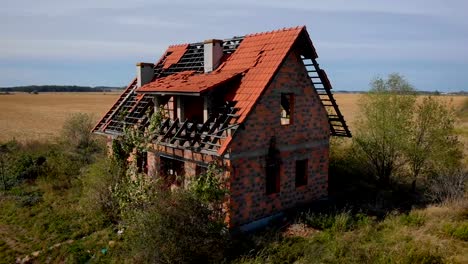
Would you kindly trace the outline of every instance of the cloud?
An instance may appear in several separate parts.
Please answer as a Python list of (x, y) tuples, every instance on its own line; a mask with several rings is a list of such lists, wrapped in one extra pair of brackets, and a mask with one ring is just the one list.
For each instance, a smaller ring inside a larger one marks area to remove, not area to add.
[[(298, 0), (242, 0), (230, 1), (208, 0), (191, 1), (175, 0), (168, 1), (158, 0), (82, 0), (78, 1), (46, 0), (38, 1), (26, 0), (6, 1), (0, 10), (0, 60), (25, 60), (65, 62), (74, 61), (90, 64), (120, 60), (126, 63), (140, 61), (155, 61), (169, 44), (192, 42), (210, 38), (221, 38), (297, 25), (306, 25), (322, 60), (336, 67), (351, 62), (350, 67), (371, 68), (366, 66), (378, 61), (387, 62), (416, 61), (429, 64), (448, 63), (461, 63), (468, 60), (468, 22), (464, 11), (468, 9), (468, 2), (461, 0), (411, 0), (376, 1), (372, 0), (336, 0), (320, 1)], [(421, 65), (415, 65), (415, 70), (423, 69)], [(21, 71), (17, 71), (19, 77), (14, 79), (21, 79)]]
[(407, 61), (416, 60), (414, 61), (449, 62), (458, 63), (468, 61), (468, 46), (463, 43), (456, 41), (435, 40), (430, 42), (422, 40), (414, 40), (396, 41), (388, 40), (383, 43), (374, 41), (360, 42), (353, 41), (343, 42), (329, 42), (319, 41), (315, 43), (317, 49), (320, 56), (329, 60), (337, 61), (341, 60), (350, 59), (357, 61)]
[(54, 60), (58, 59), (89, 60), (91, 61), (98, 60), (131, 57), (135, 58), (149, 56), (155, 56), (155, 54), (160, 53), (165, 49), (166, 45), (158, 45), (154, 43), (148, 43), (133, 41), (119, 41), (121, 42), (109, 41), (79, 40), (49, 40), (33, 39), (28, 41), (6, 40), (0, 42), (0, 58), (12, 60), (15, 59), (38, 59), (45, 58)]

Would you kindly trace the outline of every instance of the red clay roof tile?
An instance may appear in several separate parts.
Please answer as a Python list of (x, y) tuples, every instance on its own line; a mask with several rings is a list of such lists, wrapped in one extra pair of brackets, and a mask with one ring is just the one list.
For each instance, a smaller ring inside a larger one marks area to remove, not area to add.
[(189, 45), (190, 44), (183, 44), (179, 45), (173, 45), (168, 48), (165, 54), (163, 57), (167, 56), (165, 60), (163, 65), (163, 69), (167, 69), (168, 68), (179, 61), (184, 54), (187, 49)]
[[(309, 37), (303, 25), (302, 27), (286, 28), (274, 31), (251, 34), (247, 34), (237, 49), (226, 60), (218, 69), (213, 72), (207, 74), (188, 71), (173, 74), (163, 78), (160, 78), (138, 89), (138, 92), (146, 93), (157, 92), (182, 92), (199, 93), (216, 87), (242, 74), (242, 78), (234, 92), (230, 92), (227, 96), (237, 102), (235, 106), (238, 110), (239, 117), (237, 122), (242, 123), (246, 118), (261, 95), (272, 79), (290, 50), (299, 37), (309, 40), (312, 53), (316, 58), (316, 54)], [(178, 62), (187, 49), (188, 45), (184, 45), (170, 46), (166, 52), (167, 57), (164, 64), (165, 69), (169, 67), (173, 64)], [(218, 151), (222, 155), (227, 148), (232, 138), (228, 137), (223, 143)]]
[(158, 92), (156, 93), (166, 92), (189, 93), (201, 93), (227, 82), (242, 74), (238, 71), (216, 71), (205, 74), (198, 74), (194, 71), (184, 71), (182, 72), (176, 73), (163, 78), (158, 79), (145, 85), (138, 89), (138, 92), (151, 93)]

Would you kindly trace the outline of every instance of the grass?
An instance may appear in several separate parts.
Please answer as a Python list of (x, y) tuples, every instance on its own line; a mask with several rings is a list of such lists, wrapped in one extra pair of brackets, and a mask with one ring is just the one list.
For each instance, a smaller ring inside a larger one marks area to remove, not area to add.
[[(7, 192), (0, 194), (0, 263), (13, 263), (17, 257), (23, 257), (37, 251), (42, 252), (36, 260), (43, 262), (47, 256), (53, 259), (82, 254), (76, 250), (84, 245), (87, 250), (94, 254), (105, 247), (113, 233), (98, 212), (90, 212), (83, 209), (80, 204), (82, 188), (79, 182), (74, 182), (70, 189), (62, 190), (56, 190), (46, 181), (38, 180), (36, 184), (23, 184)], [(53, 247), (58, 244), (62, 245)]]
[[(253, 241), (243, 242), (249, 244), (242, 256), (233, 256), (233, 263), (425, 263), (468, 263), (468, 206), (466, 200), (459, 203), (412, 210), (406, 214), (390, 213), (381, 220), (362, 214), (355, 214), (349, 211), (340, 211), (329, 214), (309, 212), (286, 230), (259, 235)], [(18, 258), (29, 256), (37, 263), (120, 262), (123, 242), (116, 234), (115, 226), (106, 221), (98, 210), (90, 210), (84, 201), (87, 194), (86, 180), (74, 175), (67, 185), (57, 184), (59, 176), (24, 183), (0, 194), (0, 263), (13, 263)], [(118, 95), (90, 94), (18, 94), (0, 97), (0, 141), (14, 137), (22, 141), (33, 139), (45, 139), (57, 135), (69, 114), (76, 112), (94, 113), (96, 117), (102, 115), (116, 99)], [(337, 100), (343, 113), (352, 126), (360, 94), (336, 94)], [(459, 110), (460, 124), (458, 128), (463, 140), (468, 140), (468, 101), (466, 97), (453, 97), (453, 105)], [(66, 168), (60, 154), (51, 156), (49, 162), (61, 168)], [(68, 176), (68, 169), (57, 171), (62, 176)], [(40, 252), (33, 257), (34, 252)]]
[(280, 232), (276, 235), (277, 239), (261, 245), (259, 250), (237, 259), (234, 263), (391, 263), (468, 263), (468, 246), (466, 242), (468, 204), (465, 200), (462, 205), (458, 204), (439, 206), (432, 206), (425, 209), (413, 210), (407, 214), (391, 213), (381, 220), (364, 216), (360, 214), (355, 215), (347, 211), (338, 212), (331, 214), (317, 214), (309, 213), (297, 223), (288, 228), (291, 229), (300, 224), (313, 231), (296, 234), (288, 232)]
[(0, 96), (0, 141), (6, 141), (15, 138), (20, 141), (43, 140), (50, 140), (51, 137), (57, 136), (65, 121), (72, 113), (85, 113), (92, 114), (96, 119), (101, 117), (112, 105), (118, 97), (119, 93), (41, 93), (37, 95), (22, 93), (16, 93), (8, 96)]

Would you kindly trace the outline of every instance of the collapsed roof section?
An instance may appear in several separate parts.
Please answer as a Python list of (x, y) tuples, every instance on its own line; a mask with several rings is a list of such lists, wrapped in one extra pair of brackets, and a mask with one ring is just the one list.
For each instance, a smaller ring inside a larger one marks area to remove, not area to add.
[[(352, 136), (331, 92), (331, 85), (325, 73), (319, 66), (316, 60), (317, 53), (304, 26), (231, 38), (223, 41), (222, 46), (223, 58), (221, 64), (212, 72), (204, 72), (204, 43), (198, 43), (170, 46), (166, 52), (154, 67), (153, 81), (138, 88), (135, 80), (127, 88), (116, 103), (92, 131), (99, 133), (114, 135), (121, 135), (124, 127), (128, 125), (137, 125), (146, 123), (146, 111), (151, 111), (153, 106), (152, 95), (174, 94), (199, 95), (217, 88), (228, 82), (237, 80), (235, 89), (230, 89), (225, 96), (231, 103), (230, 107), (236, 118), (228, 118), (230, 124), (224, 124), (223, 129), (242, 123), (246, 118), (263, 92), (268, 86), (288, 54), (293, 47), (300, 51), (304, 64), (312, 83), (328, 113), (331, 135), (338, 136)], [(190, 135), (197, 131), (196, 127), (189, 124), (183, 125), (186, 120), (176, 121), (172, 120), (165, 123), (167, 132), (162, 137), (174, 143), (174, 139), (169, 140), (170, 135), (174, 136), (182, 134), (175, 132), (167, 133), (185, 128)], [(216, 144), (211, 144), (210, 150), (222, 155), (232, 139), (232, 131), (228, 134), (218, 135)], [(201, 133), (219, 133), (205, 126), (205, 131)], [(190, 139), (181, 140), (181, 146)]]

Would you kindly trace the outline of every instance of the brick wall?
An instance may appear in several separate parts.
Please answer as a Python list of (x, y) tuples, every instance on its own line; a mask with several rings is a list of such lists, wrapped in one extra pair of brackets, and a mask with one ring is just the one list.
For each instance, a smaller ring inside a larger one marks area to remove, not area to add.
[[(296, 52), (291, 52), (245, 122), (245, 129), (237, 131), (232, 141), (230, 157), (232, 166), (231, 171), (230, 225), (234, 226), (242, 224), (271, 215), (277, 212), (327, 195), (328, 177), (329, 126), (326, 113), (309, 79), (299, 56)], [(276, 137), (276, 147), (279, 151), (280, 167), (280, 192), (267, 195), (265, 183), (266, 179), (266, 158), (271, 137)], [(281, 125), (280, 121), (281, 105), (281, 93), (294, 93), (294, 105), (291, 125)], [(307, 178), (308, 185), (295, 188), (295, 172), (296, 160), (308, 159)]]
[[(160, 161), (158, 152), (185, 161), (184, 167), (186, 175), (186, 180), (195, 174), (196, 165), (207, 164), (213, 161), (227, 169), (223, 176), (229, 179), (230, 194), (227, 204), (227, 221), (231, 227), (247, 223), (289, 208), (323, 197), (327, 195), (328, 177), (329, 127), (326, 113), (309, 79), (299, 56), (296, 52), (291, 52), (277, 74), (256, 105), (244, 123), (244, 128), (240, 128), (236, 133), (228, 150), (229, 158), (225, 159), (192, 151), (162, 146), (154, 146), (153, 150), (148, 152), (148, 174), (153, 177), (157, 177)], [(266, 195), (266, 159), (271, 137), (276, 137), (276, 147), (280, 154), (280, 192), (273, 194)], [(294, 105), (292, 123), (288, 125), (281, 125), (280, 119), (281, 109), (280, 102), (282, 93), (294, 93)], [(307, 178), (307, 185), (299, 187), (295, 186), (295, 170), (296, 160), (308, 159)]]

